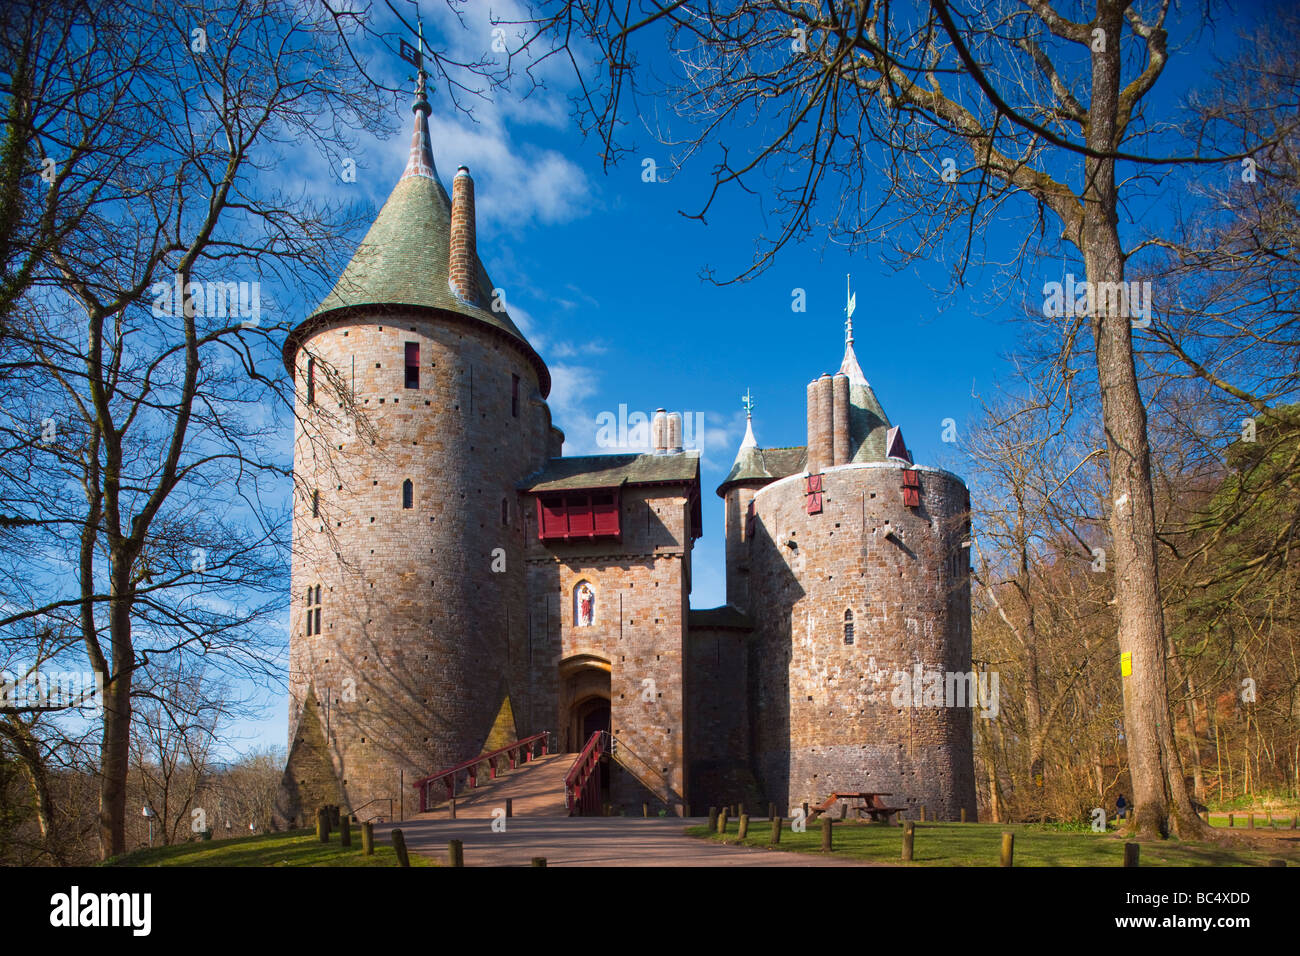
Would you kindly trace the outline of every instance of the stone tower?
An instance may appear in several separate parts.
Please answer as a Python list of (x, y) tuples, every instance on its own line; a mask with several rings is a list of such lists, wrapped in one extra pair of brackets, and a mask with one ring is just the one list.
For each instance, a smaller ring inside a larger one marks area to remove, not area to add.
[(806, 449), (759, 449), (748, 431), (732, 469), (718, 491), (726, 503), (728, 599), (753, 625), (747, 665), (751, 761), (763, 792), (782, 807), (821, 801), (834, 791), (890, 792), (889, 804), (915, 809), (924, 804), (935, 819), (956, 819), (963, 807), (974, 817), (975, 797), (972, 746), (972, 700), (935, 701), (932, 693), (911, 694), (919, 664), (923, 691), (932, 691), (934, 679), (957, 681), (971, 669), (968, 491), (959, 477), (938, 469), (915, 466), (861, 370), (854, 352), (851, 319), (841, 369), (810, 382), (807, 391), (808, 443)]
[(516, 722), (530, 711), (521, 504), (515, 485), (558, 452), (562, 440), (544, 401), (550, 387), (549, 370), (510, 318), (477, 256), (473, 182), (464, 166), (457, 172), (450, 200), (434, 167), (427, 120), (430, 110), (421, 73), (413, 106), (414, 126), (408, 166), (330, 294), (287, 338), (283, 361), (296, 382), (295, 471), (290, 668), (290, 754), (276, 811), (277, 823), (303, 818), (322, 802), (356, 808), (375, 799), (414, 800), (411, 781), (535, 729)]

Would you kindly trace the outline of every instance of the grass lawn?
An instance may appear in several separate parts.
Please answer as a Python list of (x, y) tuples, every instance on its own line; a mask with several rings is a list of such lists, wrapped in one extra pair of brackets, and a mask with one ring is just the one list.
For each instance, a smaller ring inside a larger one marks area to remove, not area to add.
[[(376, 843), (373, 856), (362, 854), (359, 828), (353, 828), (351, 849), (341, 847), (338, 832), (332, 834), (329, 843), (321, 843), (313, 830), (307, 829), (222, 840), (191, 842), (136, 851), (116, 858), (104, 865), (118, 866), (282, 867), (286, 866), (397, 867), (397, 857), (392, 845)], [(437, 865), (434, 861), (415, 853), (409, 853), (411, 867)]]
[[(1061, 831), (1034, 824), (1004, 824), (916, 823), (913, 862), (901, 863), (902, 827), (877, 824), (837, 821), (833, 830), (835, 853), (849, 858), (905, 866), (998, 866), (1003, 831), (1015, 833), (1014, 862), (1016, 866), (1122, 866), (1124, 837), (1081, 831)], [(1211, 843), (1182, 843), (1175, 840), (1141, 843), (1141, 866), (1213, 866), (1262, 865), (1272, 858), (1286, 859), (1291, 866), (1300, 865), (1300, 840), (1271, 840), (1261, 846), (1244, 843), (1230, 846)], [(691, 836), (738, 845), (768, 847), (772, 825), (765, 820), (751, 820), (744, 843), (737, 838), (737, 820), (730, 819), (726, 836), (708, 832), (705, 826), (689, 827), (686, 832)], [(821, 823), (815, 820), (804, 833), (792, 833), (787, 820), (782, 829), (779, 851), (821, 853)]]

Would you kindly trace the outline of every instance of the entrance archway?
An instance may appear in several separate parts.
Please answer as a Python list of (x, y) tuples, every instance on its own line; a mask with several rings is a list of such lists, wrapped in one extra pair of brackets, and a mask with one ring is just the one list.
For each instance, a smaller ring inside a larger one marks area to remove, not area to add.
[(580, 655), (560, 662), (560, 713), (564, 730), (564, 749), (568, 752), (580, 752), (595, 731), (611, 729), (611, 664), (593, 655)]

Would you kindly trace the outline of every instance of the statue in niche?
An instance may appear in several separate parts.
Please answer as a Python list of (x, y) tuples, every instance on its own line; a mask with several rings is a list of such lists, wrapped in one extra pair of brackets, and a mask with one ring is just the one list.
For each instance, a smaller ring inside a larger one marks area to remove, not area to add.
[(577, 626), (591, 626), (594, 621), (594, 592), (586, 581), (579, 583), (575, 596), (576, 612), (575, 617)]

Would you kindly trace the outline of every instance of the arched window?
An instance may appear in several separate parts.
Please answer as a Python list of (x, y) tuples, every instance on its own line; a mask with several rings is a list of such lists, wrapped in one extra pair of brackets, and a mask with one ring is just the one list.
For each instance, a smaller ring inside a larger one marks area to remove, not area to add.
[(576, 627), (590, 626), (594, 624), (595, 612), (595, 593), (588, 581), (582, 580), (575, 585), (573, 593), (574, 611), (574, 623)]
[(413, 484), (411, 480), (407, 478), (402, 485), (402, 505), (403, 509), (409, 509), (413, 508)]
[(321, 588), (318, 584), (314, 589), (310, 586), (307, 590), (306, 631), (307, 636), (319, 635), (321, 631)]
[(307, 362), (307, 370), (306, 374), (307, 380), (307, 404), (314, 404), (315, 398), (315, 362), (314, 357), (309, 356)]
[(854, 627), (854, 616), (851, 609), (847, 609), (844, 613), (844, 645), (853, 645), (855, 642)]

